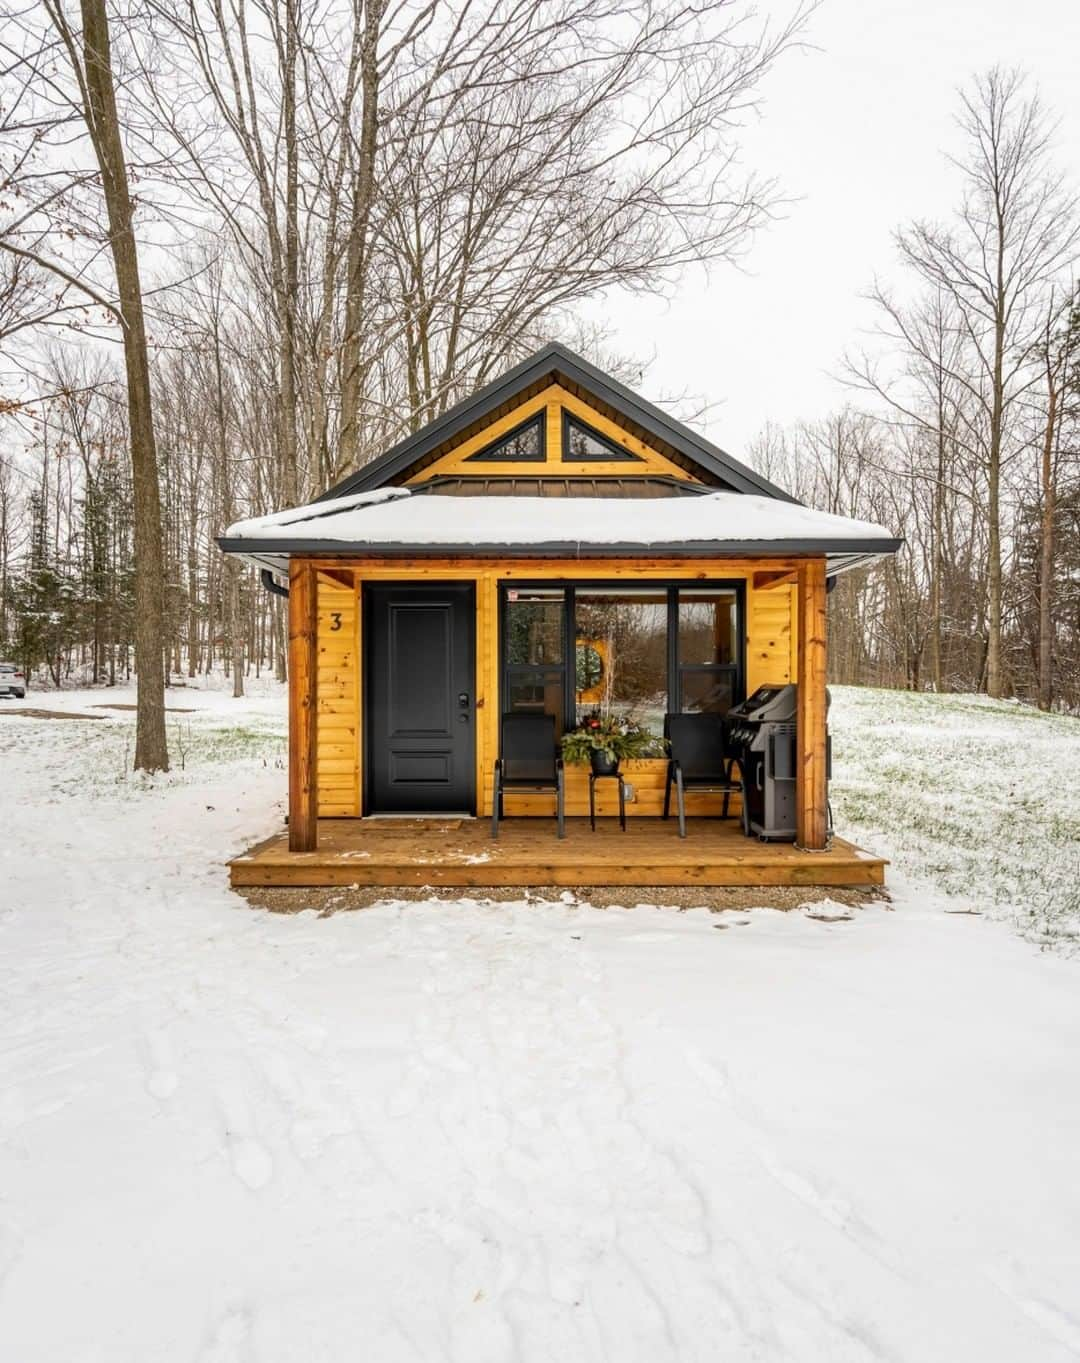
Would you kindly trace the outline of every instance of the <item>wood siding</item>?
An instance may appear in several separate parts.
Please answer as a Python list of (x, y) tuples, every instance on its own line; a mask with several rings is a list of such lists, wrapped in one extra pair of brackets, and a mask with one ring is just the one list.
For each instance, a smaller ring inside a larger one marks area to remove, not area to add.
[(318, 684), (317, 751), (318, 808), (321, 817), (360, 815), (361, 747), (360, 617), (356, 588), (321, 573), (318, 578)]
[(774, 586), (763, 590), (753, 587), (753, 572), (748, 574), (747, 597), (746, 686), (748, 695), (764, 684), (785, 684), (795, 679), (795, 661), (797, 654), (797, 592), (793, 585)]
[[(744, 581), (746, 588), (746, 682), (748, 691), (767, 683), (782, 684), (794, 679), (797, 640), (796, 591), (790, 584), (754, 587), (754, 570), (787, 566), (787, 561), (768, 560), (658, 561), (640, 565), (623, 560), (576, 561), (522, 560), (500, 564), (487, 561), (376, 560), (350, 565), (323, 565), (338, 576), (321, 571), (318, 580), (318, 763), (319, 813), (324, 817), (356, 816), (362, 812), (361, 617), (359, 588), (362, 581), (472, 581), (476, 588), (476, 745), (478, 814), (490, 814), (493, 789), (493, 764), (497, 754), (500, 695), (498, 624), (499, 583), (509, 581), (578, 580)], [(629, 763), (624, 771), (636, 791), (627, 813), (632, 816), (656, 816), (662, 809), (665, 762), (656, 760)], [(567, 813), (587, 814), (588, 780), (585, 768), (567, 768)], [(553, 811), (552, 798), (542, 795), (508, 795), (507, 814), (547, 816)], [(690, 814), (718, 813), (720, 797), (690, 794), (687, 805)], [(618, 812), (614, 783), (600, 783), (598, 808), (603, 815)], [(338, 579), (352, 571), (356, 579), (351, 588)]]

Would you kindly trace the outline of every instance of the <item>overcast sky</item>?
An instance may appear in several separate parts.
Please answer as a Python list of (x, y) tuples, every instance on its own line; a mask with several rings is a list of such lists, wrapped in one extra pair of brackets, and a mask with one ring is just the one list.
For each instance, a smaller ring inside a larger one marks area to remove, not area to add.
[(786, 55), (766, 85), (761, 120), (745, 133), (746, 161), (763, 172), (779, 175), (787, 194), (800, 200), (760, 236), (741, 272), (717, 267), (708, 286), (687, 279), (670, 305), (637, 299), (614, 300), (606, 315), (618, 325), (615, 346), (621, 354), (655, 358), (642, 385), (649, 396), (686, 392), (718, 404), (705, 425), (712, 440), (738, 456), (768, 418), (781, 423), (820, 417), (844, 400), (844, 392), (832, 378), (839, 357), (872, 322), (872, 309), (858, 297), (876, 273), (884, 279), (898, 278), (891, 234), (896, 225), (917, 217), (944, 217), (957, 197), (956, 173), (944, 163), (944, 149), (956, 146), (956, 87), (995, 62), (1026, 68), (1060, 119), (1056, 157), (1074, 181), (1080, 177), (1080, 0), (825, 0), (807, 30), (815, 49)]

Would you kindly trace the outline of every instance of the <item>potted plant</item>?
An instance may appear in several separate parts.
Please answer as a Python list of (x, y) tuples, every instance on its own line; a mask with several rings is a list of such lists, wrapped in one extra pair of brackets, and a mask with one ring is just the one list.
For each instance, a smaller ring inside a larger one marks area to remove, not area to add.
[(596, 775), (612, 775), (618, 772), (621, 761), (653, 755), (662, 750), (663, 740), (657, 738), (633, 720), (593, 710), (582, 718), (576, 728), (565, 733), (561, 741), (564, 760), (568, 763), (582, 765), (589, 763)]

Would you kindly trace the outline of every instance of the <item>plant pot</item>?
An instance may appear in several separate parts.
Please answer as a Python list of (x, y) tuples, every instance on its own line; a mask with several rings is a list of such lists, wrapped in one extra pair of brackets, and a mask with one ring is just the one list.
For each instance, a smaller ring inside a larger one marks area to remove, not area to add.
[(601, 749), (593, 749), (590, 755), (591, 768), (594, 774), (599, 776), (614, 775), (619, 771), (619, 757)]

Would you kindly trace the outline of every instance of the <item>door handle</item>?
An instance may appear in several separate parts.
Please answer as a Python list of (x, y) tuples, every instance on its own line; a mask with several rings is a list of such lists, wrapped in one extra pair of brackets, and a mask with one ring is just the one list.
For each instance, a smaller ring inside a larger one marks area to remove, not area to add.
[(469, 708), (470, 700), (469, 695), (465, 691), (458, 694), (458, 704), (460, 708), (465, 709)]

